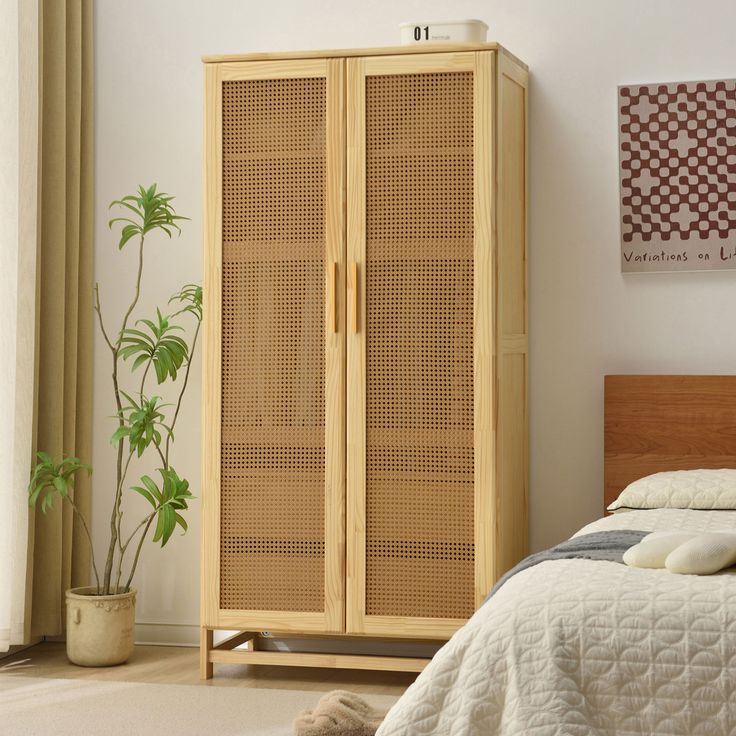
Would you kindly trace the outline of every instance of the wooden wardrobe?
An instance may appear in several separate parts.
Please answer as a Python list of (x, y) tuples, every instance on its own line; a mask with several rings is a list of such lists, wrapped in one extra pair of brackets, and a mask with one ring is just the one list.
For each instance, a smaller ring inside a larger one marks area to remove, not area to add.
[[(527, 258), (526, 254), (527, 68), (497, 44), (206, 57), (204, 165), (205, 232), (203, 422), (202, 675), (209, 678), (217, 661), (419, 671), (427, 659), (385, 655), (386, 640), (444, 641), (472, 615), (498, 577), (527, 552)], [(266, 651), (261, 631), (279, 637), (382, 640), (384, 656)], [(214, 630), (239, 632), (215, 647)]]

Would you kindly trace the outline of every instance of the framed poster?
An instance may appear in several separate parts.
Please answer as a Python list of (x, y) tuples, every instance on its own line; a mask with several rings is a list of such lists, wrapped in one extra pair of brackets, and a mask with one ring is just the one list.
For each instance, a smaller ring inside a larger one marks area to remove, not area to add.
[(736, 269), (736, 80), (726, 80), (621, 86), (618, 93), (621, 238), (621, 264), (624, 272), (684, 271)]

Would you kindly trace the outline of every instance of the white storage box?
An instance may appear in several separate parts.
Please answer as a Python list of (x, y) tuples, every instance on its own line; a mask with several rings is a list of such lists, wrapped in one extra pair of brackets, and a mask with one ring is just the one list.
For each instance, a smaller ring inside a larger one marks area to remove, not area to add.
[(430, 42), (469, 42), (482, 43), (486, 41), (488, 26), (483, 21), (475, 19), (466, 20), (435, 22), (408, 22), (400, 24), (401, 40), (402, 45)]

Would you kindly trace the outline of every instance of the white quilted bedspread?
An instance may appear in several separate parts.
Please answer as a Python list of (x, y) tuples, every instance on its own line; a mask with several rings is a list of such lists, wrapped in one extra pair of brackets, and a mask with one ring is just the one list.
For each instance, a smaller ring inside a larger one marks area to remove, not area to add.
[[(454, 635), (391, 710), (376, 736), (461, 736), (577, 736), (618, 735), (736, 736), (736, 568), (709, 577), (676, 575), (664, 570), (637, 569), (610, 562), (566, 560), (544, 562), (515, 576)], [(660, 509), (620, 513), (585, 526), (578, 534), (611, 529), (736, 531), (736, 512)]]

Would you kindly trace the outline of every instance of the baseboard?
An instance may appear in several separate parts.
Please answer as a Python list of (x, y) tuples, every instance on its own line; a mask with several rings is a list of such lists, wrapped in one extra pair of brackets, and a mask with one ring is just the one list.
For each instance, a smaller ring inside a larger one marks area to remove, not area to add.
[[(302, 639), (294, 638), (286, 640), (282, 639), (263, 640), (262, 647), (266, 650), (272, 651), (333, 652), (347, 652), (357, 654), (369, 654), (389, 656), (401, 652), (402, 656), (433, 656), (440, 644), (410, 643), (393, 644), (389, 642), (324, 640), (316, 639)], [(198, 624), (188, 624), (149, 622), (135, 622), (135, 643), (143, 645), (199, 647), (200, 639), (200, 628)], [(7, 652), (0, 653), (0, 659), (13, 655), (40, 642), (42, 638), (38, 637), (25, 646), (14, 646)], [(221, 640), (236, 631), (217, 632), (216, 641)], [(64, 642), (64, 636), (46, 637), (47, 641)]]
[(186, 646), (199, 647), (199, 626), (192, 624), (159, 623), (147, 622), (136, 622), (135, 637), (136, 644), (146, 644), (164, 646)]

